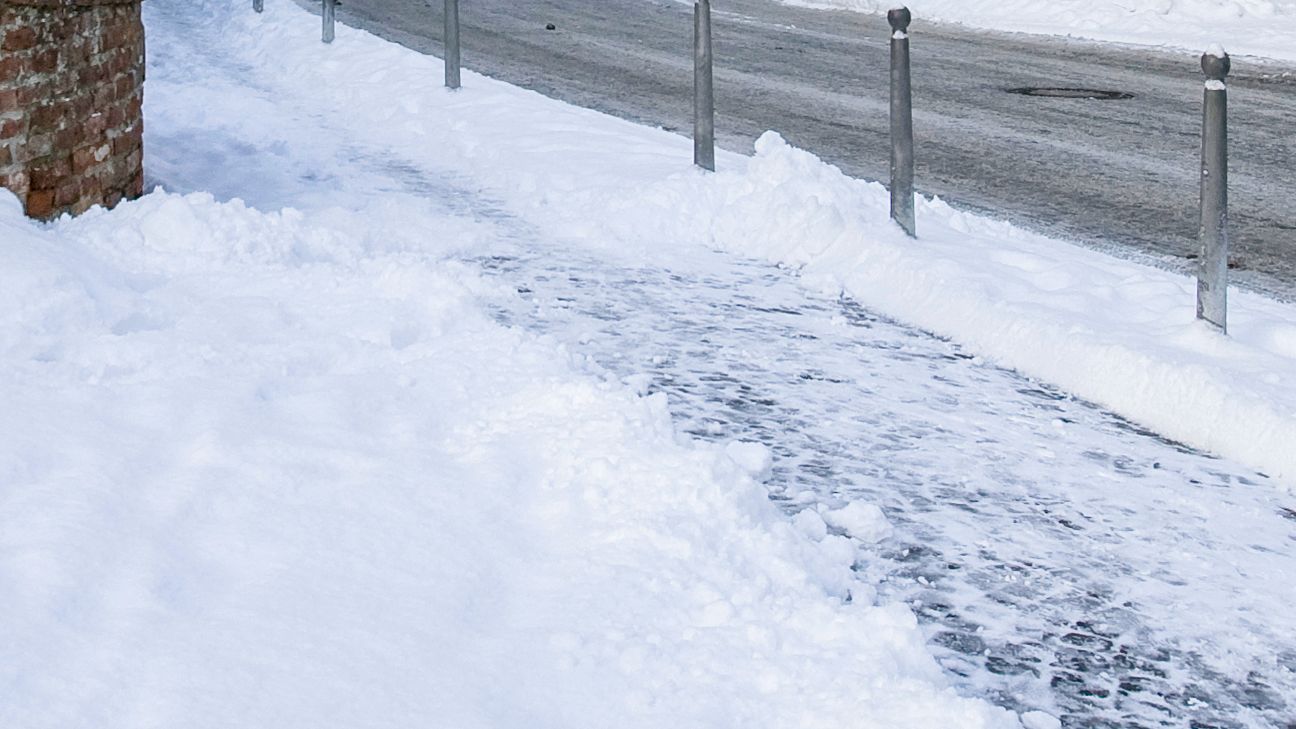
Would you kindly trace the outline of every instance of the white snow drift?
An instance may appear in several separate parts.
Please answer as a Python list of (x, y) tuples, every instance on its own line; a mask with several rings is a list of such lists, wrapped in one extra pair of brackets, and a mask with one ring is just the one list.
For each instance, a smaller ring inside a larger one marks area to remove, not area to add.
[(1013, 715), (952, 694), (926, 650), (912, 614), (901, 606), (873, 607), (870, 588), (852, 578), (853, 545), (841, 536), (807, 540), (772, 507), (744, 460), (715, 447), (676, 441), (663, 396), (640, 398), (621, 384), (576, 375), (560, 348), (490, 322), (473, 298), (487, 283), (443, 256), (493, 233), (479, 223), (412, 215), (387, 229), (371, 223), (392, 211), (336, 212), (323, 221), (163, 193), (46, 229), (23, 220), (13, 195), (0, 191), (0, 614), (0, 725), (8, 727), (372, 727), (701, 726), (1004, 727), (1017, 725)]
[[(749, 446), (706, 446), (677, 437), (661, 396), (642, 398), (622, 383), (581, 373), (558, 344), (497, 325), (480, 308), (478, 295), (509, 295), (453, 257), (502, 232), (493, 224), (377, 197), (347, 210), (261, 212), (241, 203), (155, 192), (143, 200), (43, 227), (24, 220), (13, 197), (0, 192), (0, 649), (0, 726), (41, 727), (600, 727), (1014, 727), (1018, 717), (949, 691), (907, 608), (874, 605), (873, 590), (850, 570), (858, 544), (886, 536), (886, 521), (862, 506), (784, 520), (756, 481), (769, 467), (769, 452)], [(343, 27), (333, 47), (318, 44), (318, 21), (285, 0), (254, 16), (242, 0), (197, 0), (190, 4), (149, 4), (151, 65), (170, 64), (169, 83), (149, 86), (149, 114), (204, 115), (218, 99), (181, 83), (212, 59), (182, 56), (168, 39), (203, 25), (283, 104), (320, 99), (359, 140), (380, 129), (388, 149), (499, 201), (551, 238), (631, 257), (708, 244), (800, 266), (809, 285), (847, 289), (868, 306), (966, 342), (972, 349), (1072, 389), (1172, 435), (1295, 477), (1296, 394), (1284, 378), (1296, 362), (1293, 309), (1248, 296), (1234, 297), (1234, 338), (1224, 339), (1193, 323), (1189, 282), (923, 202), (916, 244), (888, 226), (882, 188), (851, 179), (767, 134), (753, 158), (724, 154), (717, 176), (690, 170), (687, 140), (564, 105), (469, 73), (456, 95), (437, 88), (440, 63)], [(212, 159), (210, 180), (236, 185), (238, 174)], [(244, 134), (261, 122), (249, 101)]]
[(1214, 43), (1223, 44), (1231, 53), (1296, 61), (1296, 0), (1025, 0), (1018, 2), (987, 0), (779, 0), (787, 4), (826, 9), (844, 9), (883, 15), (891, 8), (906, 4), (913, 12), (919, 27), (923, 20), (944, 21), (993, 30), (1064, 36), (1171, 48), (1201, 53)]

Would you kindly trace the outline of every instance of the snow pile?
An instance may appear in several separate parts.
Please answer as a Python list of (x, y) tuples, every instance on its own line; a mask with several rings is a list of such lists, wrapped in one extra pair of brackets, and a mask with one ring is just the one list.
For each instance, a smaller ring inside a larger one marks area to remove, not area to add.
[(1067, 36), (1135, 44), (1170, 47), (1199, 53), (1213, 43), (1223, 43), (1233, 53), (1296, 61), (1296, 0), (1053, 0), (1007, 3), (996, 0), (897, 0), (889, 3), (876, 0), (779, 0), (787, 4), (822, 9), (844, 9), (873, 14), (884, 14), (891, 8), (906, 4), (914, 13), (916, 27), (924, 20), (950, 22), (993, 30)]
[(877, 543), (891, 535), (892, 527), (878, 506), (858, 501), (853, 501), (843, 507), (823, 514), (825, 522), (844, 531), (848, 536), (867, 543)]
[(807, 540), (773, 508), (750, 472), (767, 466), (768, 455), (742, 445), (725, 449), (676, 440), (663, 395), (641, 398), (617, 381), (578, 374), (558, 346), (494, 324), (478, 307), (474, 294), (491, 285), (445, 255), (495, 232), (487, 223), (414, 215), (387, 228), (368, 225), (384, 211), (326, 212), (320, 220), (157, 192), (135, 203), (42, 228), (23, 220), (11, 194), (0, 198), (0, 525), (0, 725), (19, 727), (739, 726), (1010, 727), (1016, 718), (947, 690), (910, 613), (901, 606), (878, 607), (850, 570), (856, 548), (841, 536)]
[(1195, 321), (1195, 285), (1192, 279), (1109, 257), (952, 209), (938, 200), (918, 201), (919, 241), (908, 240), (888, 221), (886, 193), (880, 185), (852, 179), (770, 133), (758, 141), (754, 157), (720, 153), (720, 174), (706, 175), (691, 169), (689, 140), (573, 107), (469, 73), (463, 90), (451, 94), (436, 86), (442, 64), (350, 28), (340, 28), (337, 44), (321, 47), (316, 21), (289, 2), (274, 3), (259, 17), (232, 0), (204, 0), (205, 12), (217, 15), (228, 47), (280, 93), (345, 109), (357, 139), (382, 128), (384, 146), (428, 167), (446, 169), (557, 237), (616, 256), (670, 258), (703, 244), (800, 267), (808, 284), (827, 290), (844, 289), (869, 308), (961, 342), (977, 353), (1067, 389), (1167, 436), (1247, 463), (1292, 483), (1296, 471), (1296, 389), (1286, 374), (1296, 369), (1296, 308), (1234, 291), (1230, 303), (1230, 337), (1219, 336)]

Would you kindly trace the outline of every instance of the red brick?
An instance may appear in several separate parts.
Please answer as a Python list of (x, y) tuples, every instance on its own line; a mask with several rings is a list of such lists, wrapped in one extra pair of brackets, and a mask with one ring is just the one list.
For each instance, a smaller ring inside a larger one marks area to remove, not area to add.
[(28, 118), (31, 129), (52, 130), (57, 128), (64, 115), (64, 110), (61, 104), (50, 103), (39, 106), (29, 112)]
[(73, 118), (79, 119), (84, 118), (95, 111), (92, 97), (82, 95), (71, 100), (69, 104), (70, 113)]
[(3, 44), (0, 46), (0, 50), (8, 52), (24, 51), (32, 48), (36, 45), (37, 37), (35, 30), (30, 27), (23, 26), (11, 29), (5, 33)]
[(38, 189), (54, 189), (71, 176), (72, 169), (71, 156), (46, 157), (36, 161), (29, 166), (28, 171), (31, 187)]
[(29, 159), (33, 159), (51, 155), (54, 149), (53, 136), (49, 134), (30, 134), (27, 138), (25, 148), (25, 154)]
[(0, 140), (9, 140), (18, 137), (23, 131), (25, 127), (21, 120), (15, 119), (8, 119), (0, 122)]
[(120, 99), (126, 98), (134, 92), (138, 87), (138, 83), (131, 73), (119, 77), (114, 84), (113, 90), (115, 98)]
[(91, 194), (80, 198), (70, 205), (69, 211), (74, 215), (78, 215), (85, 212), (99, 202), (99, 196)]
[(111, 155), (115, 158), (121, 158), (138, 149), (140, 145), (139, 140), (136, 136), (128, 133), (119, 135), (112, 140), (112, 150)]
[(107, 65), (111, 77), (115, 77), (123, 74), (129, 71), (135, 64), (136, 60), (133, 55), (126, 52), (119, 51), (115, 53)]
[(53, 73), (58, 70), (60, 54), (59, 49), (55, 48), (49, 48), (36, 53), (32, 58), (30, 66), (32, 72), (40, 74)]
[(70, 206), (77, 202), (82, 197), (82, 191), (80, 183), (76, 179), (65, 183), (56, 189), (54, 204), (58, 207), (62, 208)]
[(6, 54), (0, 58), (0, 83), (8, 83), (31, 71), (31, 62), (28, 56), (16, 54)]
[(80, 73), (80, 79), (83, 84), (97, 88), (111, 76), (105, 63), (100, 61), (91, 64), (83, 68)]
[(18, 170), (5, 175), (0, 175), (0, 185), (9, 189), (15, 192), (21, 197), (25, 197), (30, 186), (28, 178), (24, 171)]
[(63, 150), (70, 150), (76, 148), (85, 138), (84, 130), (79, 127), (74, 126), (61, 129), (51, 136), (51, 153), (54, 149)]
[(94, 149), (90, 147), (84, 147), (74, 151), (71, 158), (72, 162), (72, 171), (76, 174), (81, 174), (97, 163), (94, 154)]
[(35, 218), (42, 219), (51, 218), (55, 210), (54, 205), (55, 194), (53, 190), (39, 190), (29, 192), (26, 201), (26, 210), (28, 216)]
[(66, 211), (77, 212), (97, 203), (113, 204), (142, 192), (142, 92), (145, 41), (138, 0), (0, 0), (0, 135), (0, 182), (26, 198), (30, 214), (46, 218)]
[(106, 130), (108, 125), (107, 117), (102, 113), (95, 113), (85, 120), (83, 127), (83, 132), (87, 138), (96, 138), (101, 137)]

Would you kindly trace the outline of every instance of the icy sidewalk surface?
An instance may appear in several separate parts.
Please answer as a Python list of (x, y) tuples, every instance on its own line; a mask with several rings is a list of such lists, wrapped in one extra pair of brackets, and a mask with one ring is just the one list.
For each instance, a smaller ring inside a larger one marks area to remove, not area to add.
[(835, 508), (856, 500), (881, 506), (896, 532), (860, 554), (859, 569), (884, 580), (883, 598), (907, 601), (924, 622), (943, 665), (973, 692), (1020, 711), (1057, 701), (1067, 726), (1267, 726), (1290, 717), (1296, 654), (1286, 603), (1296, 515), (1273, 497), (1262, 476), (1159, 438), (1103, 411), (978, 360), (931, 336), (880, 319), (847, 300), (808, 296), (785, 273), (760, 264), (715, 260), (701, 270), (613, 264), (545, 249), (521, 247), (477, 259), (523, 293), (530, 306), (501, 301), (502, 320), (552, 334), (651, 392), (666, 392), (683, 429), (698, 438), (759, 440), (775, 453), (770, 493), (789, 511)]
[[(357, 139), (330, 121), (331, 110), (297, 99), (274, 99), (249, 70), (219, 63), (223, 77), (203, 78), (204, 94), (229, 97), (201, 115), (174, 112), (155, 100), (194, 83), (192, 67), (163, 60), (153, 70), (152, 181), (180, 191), (205, 188), (268, 209), (291, 205), (309, 211), (391, 196), (481, 219), (510, 233), (490, 250), (472, 251), (463, 260), (490, 273), (518, 295), (485, 293), (501, 322), (551, 335), (587, 357), (592, 371), (613, 371), (647, 392), (666, 392), (682, 431), (707, 439), (761, 441), (774, 453), (769, 488), (789, 513), (829, 511), (852, 501), (880, 506), (894, 530), (861, 547), (858, 568), (868, 580), (884, 580), (882, 599), (906, 600), (924, 622), (941, 662), (964, 690), (1012, 708), (1054, 709), (1068, 726), (1281, 727), (1292, 721), (1296, 692), (1296, 637), (1290, 569), (1296, 552), (1296, 511), (1264, 476), (1149, 434), (1107, 413), (977, 359), (952, 344), (877, 317), (844, 298), (809, 294), (788, 271), (714, 252), (665, 252), (659, 257), (595, 254), (549, 238), (473, 190), (467, 171), (437, 169), (385, 147), (381, 130)], [(154, 7), (153, 24), (168, 24), (168, 49), (219, 59), (219, 49), (182, 12)], [(221, 117), (222, 109), (256, 110), (255, 121)], [(805, 515), (796, 520), (812, 535), (824, 525)]]

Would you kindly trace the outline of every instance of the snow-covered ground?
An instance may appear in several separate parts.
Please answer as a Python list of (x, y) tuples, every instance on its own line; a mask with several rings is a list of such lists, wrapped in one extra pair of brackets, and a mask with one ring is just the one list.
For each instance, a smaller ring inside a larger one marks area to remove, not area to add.
[[(1016, 726), (1015, 716), (947, 689), (909, 609), (875, 604), (871, 587), (851, 576), (855, 549), (844, 535), (808, 539), (771, 504), (759, 482), (763, 447), (678, 441), (663, 394), (645, 398), (614, 378), (590, 375), (556, 342), (494, 323), (479, 298), (501, 296), (500, 286), (457, 259), (494, 246), (509, 230), (388, 191), (373, 189), (339, 207), (294, 197), (305, 211), (261, 211), (201, 194), (154, 193), (140, 201), (42, 228), (24, 220), (11, 194), (0, 199), (0, 615), (0, 727), (311, 727)], [(182, 177), (168, 163), (183, 165), (199, 185), (263, 195), (314, 190), (330, 201), (340, 192), (329, 179), (301, 177), (304, 147), (330, 143), (307, 111), (281, 112), (272, 94), (246, 86), (270, 68), (240, 69), (215, 56), (206, 24), (224, 20), (227, 6), (150, 3), (152, 175)], [(224, 144), (266, 152), (257, 166), (242, 167), (216, 157)], [(343, 178), (362, 174), (339, 166), (318, 172)], [(282, 6), (271, 17), (307, 20)]]
[(1230, 337), (1221, 337), (1195, 320), (1195, 283), (1188, 277), (1135, 265), (953, 209), (938, 200), (918, 201), (919, 244), (914, 244), (888, 222), (885, 189), (877, 183), (854, 180), (769, 133), (757, 142), (754, 157), (720, 154), (720, 175), (703, 175), (679, 164), (690, 155), (688, 139), (553, 103), (543, 103), (531, 92), (495, 84), (448, 100), (427, 78), (435, 78), (439, 61), (410, 55), (357, 30), (345, 50), (322, 56), (302, 23), (276, 14), (264, 19), (237, 17), (227, 32), (229, 44), (251, 62), (281, 67), (283, 90), (309, 88), (323, 104), (345, 111), (358, 129), (381, 128), (389, 149), (443, 169), (471, 170), (472, 184), (493, 191), (550, 237), (594, 241), (595, 245), (648, 255), (664, 244), (715, 247), (800, 268), (807, 285), (826, 291), (845, 290), (866, 306), (970, 346), (976, 353), (1061, 387), (1177, 440), (1242, 461), (1276, 478), (1281, 489), (1296, 482), (1296, 386), (1283, 374), (1296, 370), (1296, 308), (1243, 292), (1230, 292)]
[[(877, 187), (765, 137), (754, 159), (722, 153), (722, 174), (689, 169), (689, 141), (587, 112), (470, 74), (458, 94), (439, 89), (440, 63), (341, 27), (337, 43), (318, 44), (318, 22), (287, 1), (271, 2), (264, 16), (236, 0), (149, 4), (148, 176), (188, 196), (160, 192), (112, 211), (40, 228), (0, 202), (0, 726), (1268, 726), (1295, 705), (1292, 308), (1239, 295), (1226, 341), (1192, 324), (1190, 283), (924, 202), (917, 244), (890, 229)], [(1156, 429), (1226, 454), (1232, 461), (1163, 438), (998, 365), (1004, 363), (1075, 389)]]
[(898, 0), (890, 3), (877, 0), (778, 0), (787, 4), (816, 8), (853, 10), (873, 14), (885, 14), (889, 8), (905, 5), (913, 11), (918, 28), (922, 20), (951, 22), (984, 29), (1072, 37), (1169, 48), (1200, 53), (1218, 43), (1231, 53), (1292, 61), (1296, 60), (1296, 0), (1024, 0), (1015, 3), (998, 0)]

